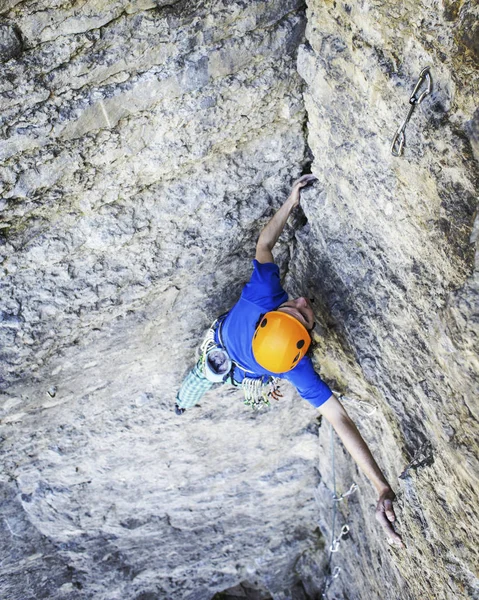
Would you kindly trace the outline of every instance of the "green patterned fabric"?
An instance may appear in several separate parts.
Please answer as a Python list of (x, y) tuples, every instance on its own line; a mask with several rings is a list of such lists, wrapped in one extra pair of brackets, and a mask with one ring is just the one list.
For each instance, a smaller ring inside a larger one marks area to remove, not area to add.
[(176, 402), (179, 408), (189, 409), (196, 405), (201, 399), (205, 392), (207, 392), (214, 384), (204, 377), (201, 360), (201, 359), (200, 359), (193, 369), (187, 374), (176, 397)]

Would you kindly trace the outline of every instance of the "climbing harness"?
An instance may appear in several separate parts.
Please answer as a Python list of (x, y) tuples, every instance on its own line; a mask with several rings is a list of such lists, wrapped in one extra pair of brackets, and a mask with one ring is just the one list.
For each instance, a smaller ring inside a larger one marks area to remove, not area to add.
[[(270, 406), (270, 399), (278, 400), (282, 396), (279, 385), (280, 379), (272, 376), (254, 377), (249, 376), (250, 372), (231, 360), (223, 345), (221, 337), (221, 325), (225, 314), (216, 319), (206, 333), (197, 353), (197, 362), (195, 366), (186, 376), (176, 397), (176, 404), (179, 409), (187, 409), (196, 405), (201, 399), (204, 393), (213, 387), (214, 383), (230, 383), (236, 387), (241, 387), (244, 395), (244, 403), (255, 411), (263, 407)], [(234, 378), (234, 372), (236, 368), (240, 369), (245, 375), (241, 382), (237, 382)]]
[(377, 411), (377, 407), (370, 403), (363, 400), (351, 398), (337, 391), (333, 390), (333, 392), (341, 402), (355, 406), (359, 412), (368, 417), (373, 415)]
[(188, 373), (184, 379), (176, 397), (176, 407), (182, 411), (193, 407), (200, 401), (203, 395), (213, 387), (214, 383), (222, 382), (226, 379), (231, 368), (231, 362), (229, 358), (223, 350), (217, 346), (215, 339), (215, 330), (217, 321), (216, 320), (208, 330), (200, 347), (195, 366)]
[[(432, 91), (432, 79), (429, 67), (425, 67), (421, 72), (415, 87), (409, 100), (410, 107), (405, 119), (398, 129), (391, 144), (391, 152), (393, 156), (398, 157), (402, 155), (406, 140), (405, 131), (408, 123), (415, 109)], [(424, 83), (427, 87), (418, 95)]]

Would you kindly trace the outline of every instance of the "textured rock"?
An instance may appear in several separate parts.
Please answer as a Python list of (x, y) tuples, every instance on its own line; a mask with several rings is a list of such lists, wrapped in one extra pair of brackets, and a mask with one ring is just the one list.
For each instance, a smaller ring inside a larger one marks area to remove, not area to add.
[[(5, 15), (21, 32), (24, 52), (5, 63), (2, 96), (2, 382), (3, 485), (11, 502), (5, 505), (0, 522), (8, 561), (1, 566), (2, 592), (12, 599), (48, 598), (206, 598), (241, 584), (278, 595), (294, 588), (299, 578), (293, 567), (300, 553), (314, 554), (323, 542), (317, 526), (317, 509), (312, 492), (318, 480), (315, 411), (289, 396), (274, 415), (255, 415), (245, 409), (238, 394), (210, 395), (203, 405), (179, 420), (172, 409), (175, 393), (207, 324), (233, 303), (250, 270), (250, 261), (259, 227), (283, 199), (292, 178), (300, 173), (306, 154), (301, 80), (296, 71), (296, 49), (303, 37), (305, 23), (301, 2), (276, 3), (184, 2), (164, 6), (102, 3), (66, 8), (52, 5), (34, 13), (21, 5), (4, 6)], [(282, 247), (283, 264), (288, 259), (288, 236)], [(22, 556), (19, 569), (12, 566), (16, 556)]]
[[(478, 281), (473, 259), (478, 235), (473, 233), (478, 187), (478, 168), (473, 156), (479, 80), (474, 45), (469, 43), (472, 20), (477, 17), (477, 8), (465, 2), (459, 11), (438, 13), (436, 4), (359, 3), (354, 5), (314, 2), (309, 5), (307, 39), (299, 54), (298, 67), (307, 84), (305, 99), (308, 116), (309, 144), (314, 155), (313, 171), (320, 177), (320, 189), (302, 201), (310, 226), (294, 276), (298, 287), (306, 281), (326, 309), (326, 321), (338, 329), (333, 339), (327, 333), (324, 366), (330, 361), (335, 340), (372, 387), (368, 392), (378, 405), (378, 417), (359, 417), (364, 434), (398, 489), (401, 511), (400, 528), (409, 550), (384, 556), (377, 530), (355, 516), (358, 507), (347, 510), (344, 518), (354, 525), (340, 561), (344, 574), (334, 582), (339, 594), (351, 598), (350, 581), (367, 581), (354, 592), (354, 598), (468, 598), (477, 596), (477, 550), (472, 531), (477, 528), (477, 399), (478, 395), (477, 330)], [(407, 143), (403, 158), (394, 158), (389, 151), (394, 132), (408, 111), (408, 100), (422, 67), (430, 66), (435, 88), (413, 115), (407, 128)], [(353, 373), (337, 360), (327, 374), (334, 377), (340, 389), (355, 393), (365, 400), (364, 383), (355, 383)], [(369, 510), (365, 500), (359, 499), (361, 513)], [(355, 476), (345, 472), (343, 486)], [(328, 481), (324, 465), (321, 471)]]
[[(0, 0), (1, 116), (0, 153), (0, 356), (2, 471), (0, 590), (9, 600), (52, 599), (204, 600), (239, 597), (305, 600), (321, 596), (356, 599), (473, 598), (479, 594), (474, 533), (477, 529), (477, 239), (478, 141), (477, 8), (471, 3), (360, 3), (349, 5), (311, 0), (305, 14), (302, 2), (164, 1), (59, 3)], [(302, 207), (275, 250), (290, 294), (311, 294), (319, 326), (314, 357), (324, 378), (347, 397), (344, 401), (398, 493), (399, 528), (408, 547), (404, 553), (388, 548), (373, 518), (374, 492), (314, 410), (285, 385), (285, 398), (265, 413), (251, 413), (234, 389), (214, 388), (199, 406), (179, 418), (173, 412), (174, 395), (209, 322), (232, 305), (250, 272), (250, 262), (259, 230), (287, 194), (289, 184), (310, 162), (320, 182), (303, 193)], [(410, 119), (404, 157), (392, 158), (389, 147), (420, 70), (430, 65), (435, 89)], [(329, 565), (329, 545), (345, 522), (351, 527)], [(334, 530), (332, 492), (345, 493), (354, 480), (360, 488), (338, 504)], [(335, 580), (327, 579), (331, 566), (343, 569)]]
[[(170, 7), (121, 16), (124, 7), (101, 9), (95, 6), (99, 22), (86, 19), (84, 10), (73, 35), (69, 35), (73, 17), (55, 9), (45, 10), (44, 20), (55, 22), (55, 41), (37, 16), (20, 12), (18, 23), (33, 50), (5, 65), (3, 104), (4, 134), (0, 152), (4, 158), (2, 177), (4, 220), (2, 228), (3, 286), (16, 292), (5, 304), (2, 314), (7, 338), (3, 377), (7, 383), (24, 369), (31, 369), (87, 331), (130, 310), (158, 285), (163, 289), (180, 284), (200, 251), (207, 263), (216, 259), (220, 243), (232, 254), (231, 240), (238, 237), (238, 227), (247, 231), (265, 211), (265, 198), (281, 190), (293, 155), (299, 165), (304, 153), (302, 104), (298, 77), (294, 72), (294, 50), (304, 28), (292, 2), (281, 7), (252, 6), (238, 19), (241, 6), (215, 3), (215, 13), (196, 9), (194, 3), (177, 3)], [(43, 283), (39, 294), (28, 294), (40, 277)], [(195, 241), (204, 230), (210, 249)], [(255, 189), (256, 207), (246, 205)]]

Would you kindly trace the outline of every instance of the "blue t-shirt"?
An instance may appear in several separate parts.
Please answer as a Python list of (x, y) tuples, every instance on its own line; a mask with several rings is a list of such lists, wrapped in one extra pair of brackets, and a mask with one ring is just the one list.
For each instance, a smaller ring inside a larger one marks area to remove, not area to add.
[(275, 309), (280, 305), (288, 300), (288, 295), (281, 286), (278, 265), (271, 263), (260, 263), (254, 259), (253, 263), (254, 269), (250, 280), (244, 287), (240, 298), (224, 319), (221, 331), (221, 337), (227, 351), (232, 360), (243, 368), (236, 368), (234, 374), (235, 381), (241, 382), (244, 377), (276, 376), (289, 380), (297, 389), (300, 395), (314, 406), (318, 407), (326, 401), (332, 394), (331, 390), (321, 379), (314, 369), (310, 358), (305, 356), (292, 370), (282, 374), (276, 374), (266, 370), (256, 362), (252, 349), (252, 340), (260, 317), (265, 313)]

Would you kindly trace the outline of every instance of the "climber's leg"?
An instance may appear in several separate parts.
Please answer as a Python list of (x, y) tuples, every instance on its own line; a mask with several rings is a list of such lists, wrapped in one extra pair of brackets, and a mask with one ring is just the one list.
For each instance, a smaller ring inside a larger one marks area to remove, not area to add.
[(201, 360), (200, 360), (190, 372), (186, 376), (183, 381), (180, 389), (176, 397), (175, 409), (177, 414), (182, 414), (185, 410), (193, 407), (200, 401), (205, 392), (209, 390), (215, 384), (204, 377)]

